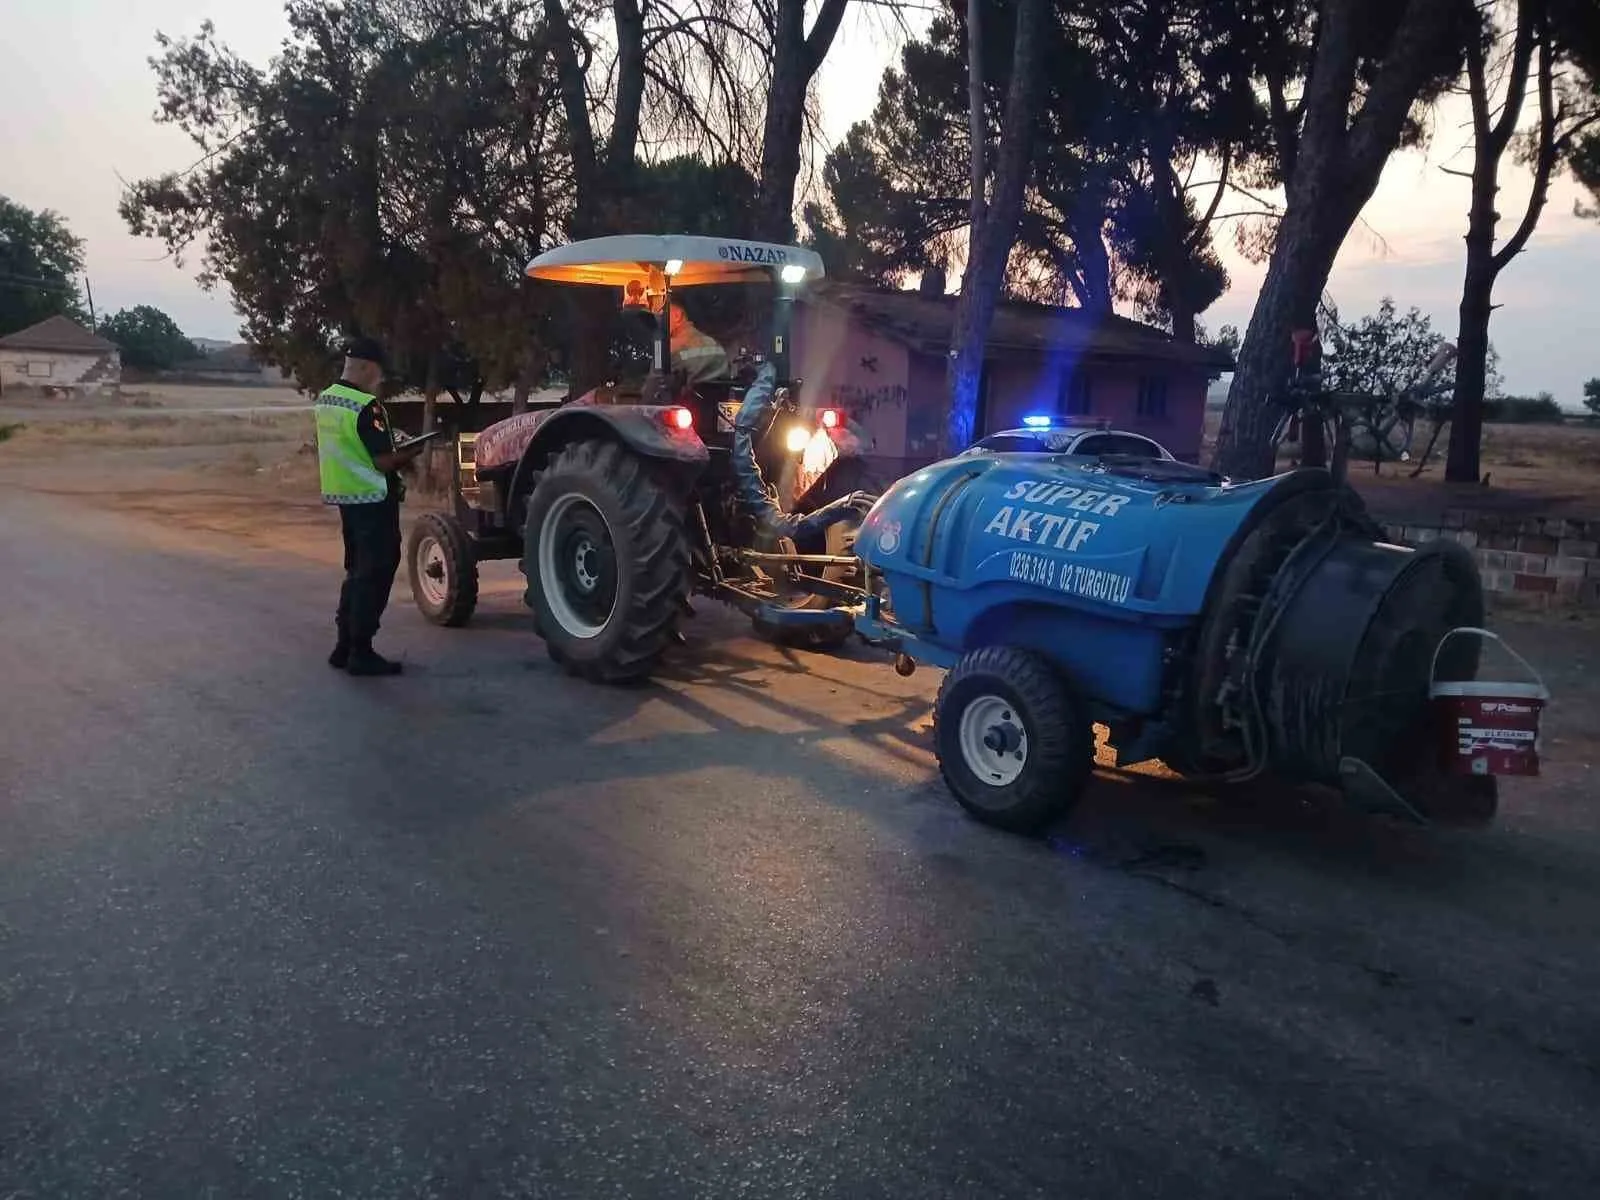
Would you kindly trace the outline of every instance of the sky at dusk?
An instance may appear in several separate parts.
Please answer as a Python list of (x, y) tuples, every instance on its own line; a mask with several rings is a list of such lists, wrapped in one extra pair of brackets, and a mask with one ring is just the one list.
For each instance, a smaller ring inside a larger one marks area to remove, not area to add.
[[(0, 193), (33, 208), (55, 208), (87, 243), (87, 267), (98, 312), (147, 302), (168, 311), (192, 337), (234, 338), (239, 328), (226, 295), (205, 293), (153, 243), (130, 237), (115, 211), (123, 181), (189, 166), (197, 155), (181, 132), (154, 123), (155, 83), (148, 63), (156, 31), (190, 35), (209, 16), (225, 43), (260, 64), (274, 54), (287, 30), (280, 4), (262, 0), (7, 0), (5, 23), (10, 47), (49, 47), (49, 53), (11, 54), (0, 78), (0, 109), (9, 115), (0, 135)], [(1341, 255), (1328, 289), (1346, 318), (1370, 311), (1388, 294), (1402, 309), (1415, 305), (1433, 318), (1435, 328), (1453, 337), (1461, 277), (1467, 184), (1440, 168), (1470, 166), (1470, 138), (1463, 104), (1451, 103), (1440, 112), (1431, 149), (1391, 159), (1379, 190)], [(1508, 391), (1525, 394), (1548, 391), (1575, 408), (1583, 381), (1600, 374), (1592, 285), (1600, 276), (1600, 224), (1573, 215), (1577, 189), (1562, 181), (1529, 248), (1501, 277), (1491, 337), (1500, 353)], [(847, 23), (820, 77), (825, 123), (835, 138), (872, 108), (878, 75), (895, 56), (891, 29), (862, 5)], [(1263, 269), (1240, 260), (1221, 236), (1233, 289), (1202, 318), (1209, 328), (1247, 323)], [(1508, 163), (1502, 174), (1501, 211), (1512, 226), (1529, 189), (1528, 175)]]

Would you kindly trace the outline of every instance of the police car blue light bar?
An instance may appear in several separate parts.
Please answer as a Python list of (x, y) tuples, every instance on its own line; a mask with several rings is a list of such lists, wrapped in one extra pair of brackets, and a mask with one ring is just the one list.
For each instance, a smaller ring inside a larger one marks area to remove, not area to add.
[(1030, 415), (1023, 418), (1023, 425), (1030, 428), (1048, 428), (1052, 422), (1052, 417), (1045, 415)]

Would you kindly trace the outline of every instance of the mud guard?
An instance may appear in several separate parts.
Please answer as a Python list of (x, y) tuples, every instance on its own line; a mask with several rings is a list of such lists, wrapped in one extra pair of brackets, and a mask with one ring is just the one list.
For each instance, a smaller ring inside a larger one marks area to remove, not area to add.
[(555, 449), (574, 441), (601, 438), (612, 438), (640, 456), (671, 465), (687, 486), (694, 482), (709, 462), (709, 450), (694, 429), (678, 430), (668, 425), (667, 414), (679, 406), (568, 404), (550, 411), (522, 452), (512, 475), (507, 500), (530, 492), (534, 477)]

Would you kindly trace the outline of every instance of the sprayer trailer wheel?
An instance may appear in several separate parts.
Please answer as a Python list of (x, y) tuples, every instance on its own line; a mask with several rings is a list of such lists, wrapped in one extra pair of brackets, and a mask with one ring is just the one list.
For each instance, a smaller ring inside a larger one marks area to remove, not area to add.
[(945, 677), (934, 705), (935, 747), (944, 780), (960, 804), (980, 822), (1015, 833), (1036, 834), (1071, 810), (1085, 788), (1093, 762), (1093, 729), (1087, 711), (1060, 673), (1042, 656), (1015, 647), (993, 646), (968, 652)]
[(479, 592), (478, 566), (472, 541), (461, 523), (454, 516), (426, 512), (413, 525), (409, 536), (406, 555), (413, 598), (421, 614), (434, 625), (457, 627), (467, 624), (474, 612)]

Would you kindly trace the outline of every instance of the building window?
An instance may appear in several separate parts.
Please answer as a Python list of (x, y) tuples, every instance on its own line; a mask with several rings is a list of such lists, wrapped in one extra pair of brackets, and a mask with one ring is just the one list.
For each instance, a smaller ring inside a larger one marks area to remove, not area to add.
[(48, 361), (41, 362), (37, 361), (30, 361), (25, 364), (24, 371), (28, 377), (47, 378), (52, 375), (52, 364)]
[(1063, 377), (1059, 399), (1059, 410), (1063, 415), (1074, 416), (1088, 415), (1092, 410), (1092, 396), (1089, 377), (1085, 371), (1074, 370)]
[(1140, 380), (1137, 401), (1137, 415), (1142, 418), (1164, 420), (1167, 416), (1167, 390), (1168, 382), (1165, 377), (1145, 377)]

